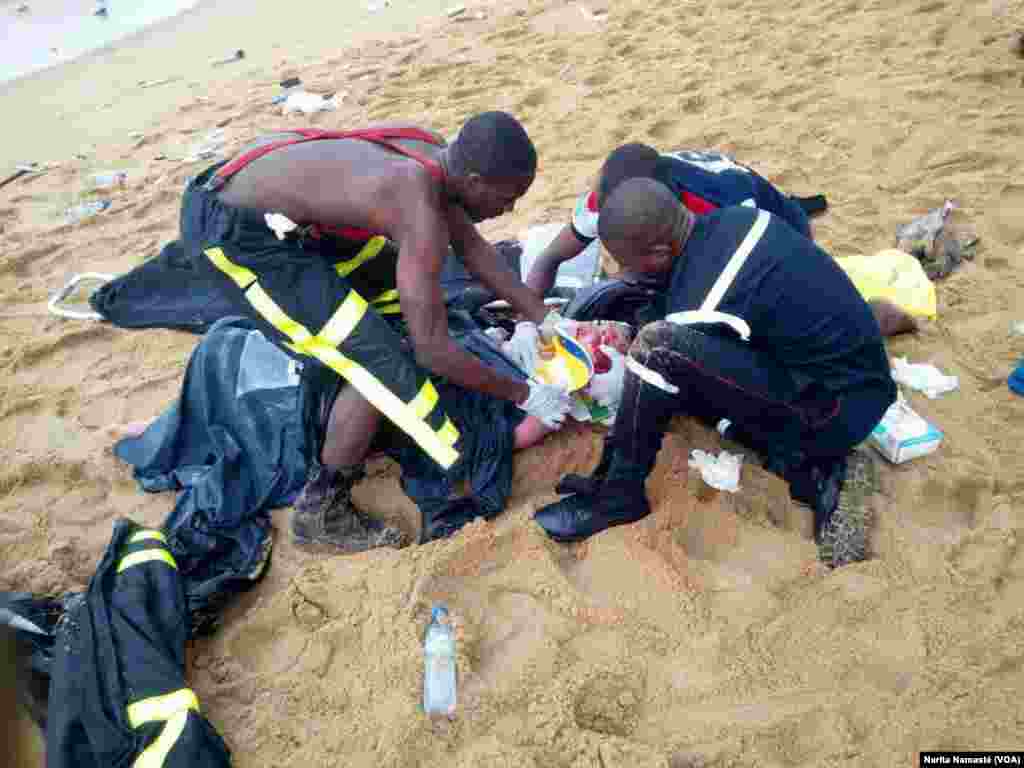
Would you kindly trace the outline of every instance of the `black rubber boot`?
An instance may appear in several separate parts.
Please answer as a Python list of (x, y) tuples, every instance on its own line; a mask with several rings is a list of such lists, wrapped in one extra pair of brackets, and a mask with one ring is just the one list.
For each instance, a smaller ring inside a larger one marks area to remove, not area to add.
[(354, 505), (351, 498), (351, 490), (365, 475), (363, 465), (332, 471), (317, 464), (311, 470), (309, 479), (295, 503), (291, 523), (293, 539), (299, 545), (331, 548), (349, 554), (360, 552), (381, 546), (400, 547), (406, 543), (404, 535), (396, 528), (387, 526), (365, 514)]
[(594, 494), (601, 485), (607, 475), (612, 459), (613, 450), (611, 432), (603, 440), (602, 453), (598, 464), (589, 476), (572, 473), (563, 476), (556, 486), (555, 491), (560, 494), (573, 494), (577, 493)]
[(603, 482), (597, 483), (593, 493), (576, 493), (544, 507), (537, 512), (534, 519), (553, 540), (561, 542), (579, 541), (614, 526), (633, 523), (647, 516), (651, 510), (646, 496), (645, 481), (654, 465), (653, 461), (633, 462), (620, 451), (613, 451), (609, 468)]
[(784, 477), (789, 482), (791, 498), (810, 507), (814, 513), (814, 522), (815, 538), (820, 539), (821, 532), (829, 523), (838, 505), (846, 475), (847, 464), (846, 457), (839, 457), (829, 459), (807, 460), (797, 467), (784, 470)]

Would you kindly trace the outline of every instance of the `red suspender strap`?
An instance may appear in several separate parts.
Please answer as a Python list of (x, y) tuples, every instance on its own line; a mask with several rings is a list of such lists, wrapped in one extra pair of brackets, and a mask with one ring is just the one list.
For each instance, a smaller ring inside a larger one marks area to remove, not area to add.
[(289, 131), (301, 137), (273, 142), (253, 149), (237, 157), (219, 169), (208, 185), (209, 189), (217, 189), (225, 183), (236, 173), (252, 162), (282, 147), (309, 141), (331, 139), (358, 139), (373, 142), (421, 163), (435, 179), (442, 180), (445, 173), (439, 164), (419, 153), (394, 143), (389, 140), (400, 139), (416, 140), (433, 145), (439, 145), (436, 137), (425, 131), (414, 128), (403, 128), (385, 129), (381, 128), (346, 131), (329, 131), (314, 129), (300, 129)]

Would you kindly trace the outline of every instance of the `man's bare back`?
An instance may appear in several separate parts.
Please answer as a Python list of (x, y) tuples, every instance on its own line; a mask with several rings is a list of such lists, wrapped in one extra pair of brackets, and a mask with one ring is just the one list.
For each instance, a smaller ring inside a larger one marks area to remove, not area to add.
[[(410, 197), (428, 194), (437, 205), (442, 201), (442, 188), (419, 161), (371, 142), (358, 139), (326, 139), (284, 146), (254, 161), (234, 175), (220, 193), (222, 202), (236, 207), (281, 213), (296, 222), (355, 227), (391, 234), (398, 226), (404, 204)], [(433, 162), (439, 162), (445, 139), (431, 131), (440, 145), (415, 140), (395, 139), (389, 140)], [(296, 134), (278, 133), (262, 137), (243, 148), (240, 154), (277, 141), (297, 138)], [(411, 128), (409, 124), (379, 124), (370, 129)]]

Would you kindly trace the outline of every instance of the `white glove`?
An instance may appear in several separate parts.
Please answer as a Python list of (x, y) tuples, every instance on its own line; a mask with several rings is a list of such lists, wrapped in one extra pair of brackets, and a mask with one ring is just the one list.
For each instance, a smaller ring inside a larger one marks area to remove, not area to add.
[(572, 400), (568, 392), (556, 386), (537, 382), (531, 379), (527, 381), (529, 388), (529, 395), (525, 401), (516, 405), (530, 415), (536, 417), (546, 426), (553, 429), (559, 428), (563, 423), (572, 405)]
[(599, 348), (608, 356), (611, 362), (611, 367), (608, 372), (594, 375), (588, 386), (588, 390), (591, 397), (600, 404), (610, 408), (616, 407), (621, 400), (624, 384), (624, 378), (626, 369), (625, 356), (613, 347), (603, 345)]
[(516, 323), (515, 331), (511, 339), (503, 345), (503, 352), (524, 372), (530, 377), (534, 374), (540, 353), (538, 348), (540, 341), (540, 331), (535, 323), (527, 321)]
[(570, 331), (575, 324), (575, 321), (567, 320), (560, 315), (557, 310), (551, 310), (545, 317), (538, 329), (540, 336), (544, 344), (550, 344), (553, 340), (556, 333), (556, 328), (563, 328)]

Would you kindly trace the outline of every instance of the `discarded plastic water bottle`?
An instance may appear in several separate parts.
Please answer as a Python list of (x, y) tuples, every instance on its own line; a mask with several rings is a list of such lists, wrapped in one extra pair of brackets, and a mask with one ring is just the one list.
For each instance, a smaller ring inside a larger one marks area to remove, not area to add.
[(65, 213), (65, 219), (67, 223), (72, 224), (95, 215), (105, 210), (111, 206), (111, 201), (107, 200), (99, 200), (97, 201), (90, 201), (81, 203), (68, 209)]
[(124, 186), (127, 181), (128, 175), (127, 171), (113, 171), (93, 174), (90, 178), (90, 187), (95, 190), (101, 190)]
[(425, 638), (424, 709), (428, 715), (443, 715), (453, 718), (456, 708), (456, 672), (455, 639), (447, 608), (443, 603), (436, 603), (433, 607)]

